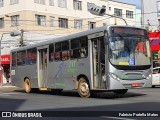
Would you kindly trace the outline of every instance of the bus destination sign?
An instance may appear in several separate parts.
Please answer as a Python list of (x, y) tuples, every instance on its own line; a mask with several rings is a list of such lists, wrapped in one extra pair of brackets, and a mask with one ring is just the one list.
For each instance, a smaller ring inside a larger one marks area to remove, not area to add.
[(136, 28), (122, 27), (113, 27), (112, 29), (111, 27), (112, 33), (113, 34), (121, 34), (119, 33), (126, 34), (130, 34), (141, 35), (145, 35), (145, 30)]

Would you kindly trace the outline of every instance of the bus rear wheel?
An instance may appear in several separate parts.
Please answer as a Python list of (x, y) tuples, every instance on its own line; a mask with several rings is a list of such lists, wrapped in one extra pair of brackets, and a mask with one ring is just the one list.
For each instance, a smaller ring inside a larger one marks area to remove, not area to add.
[(31, 84), (29, 79), (27, 79), (29, 78), (25, 79), (24, 84), (24, 89), (26, 93), (30, 93), (31, 91)]
[(113, 91), (114, 93), (119, 94), (125, 94), (128, 90), (129, 89), (125, 89), (121, 90), (117, 90)]
[(86, 79), (82, 78), (80, 78), (78, 82), (78, 92), (81, 97), (85, 97), (86, 98), (90, 97), (91, 94), (90, 91), (89, 85)]

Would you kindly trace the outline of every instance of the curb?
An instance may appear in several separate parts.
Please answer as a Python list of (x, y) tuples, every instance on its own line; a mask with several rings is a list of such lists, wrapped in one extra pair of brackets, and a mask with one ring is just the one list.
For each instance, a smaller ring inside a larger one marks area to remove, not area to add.
[(17, 87), (15, 86), (0, 86), (0, 88), (12, 87)]

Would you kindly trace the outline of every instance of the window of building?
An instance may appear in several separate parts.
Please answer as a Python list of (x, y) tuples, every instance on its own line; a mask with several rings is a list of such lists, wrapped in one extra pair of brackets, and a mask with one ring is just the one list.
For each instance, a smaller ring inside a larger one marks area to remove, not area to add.
[(82, 20), (79, 20), (75, 19), (74, 22), (74, 28), (78, 29), (82, 29)]
[(64, 18), (59, 18), (59, 27), (62, 28), (68, 28), (68, 19)]
[(71, 46), (70, 55), (71, 59), (82, 58), (89, 56), (88, 55), (88, 42), (87, 37), (80, 37), (82, 38), (78, 38), (71, 40)]
[(109, 7), (110, 12), (111, 11), (111, 7)]
[(35, 19), (36, 25), (45, 26), (46, 24), (46, 16), (42, 15), (35, 15)]
[(67, 0), (58, 0), (58, 7), (67, 8)]
[(0, 18), (0, 28), (4, 28), (4, 18)]
[(27, 52), (26, 64), (30, 65), (33, 64), (37, 63), (37, 49), (35, 48), (31, 48), (33, 49), (28, 49)]
[(82, 10), (82, 1), (74, 0), (73, 0), (73, 4), (74, 10)]
[(4, 0), (0, 0), (0, 7), (3, 7), (4, 5)]
[(130, 11), (126, 10), (126, 18), (133, 18), (133, 11)]
[(19, 25), (19, 15), (13, 15), (15, 16), (11, 16), (11, 26), (15, 26)]
[(122, 17), (122, 9), (114, 8), (114, 15), (117, 16)]
[(19, 0), (10, 0), (10, 4), (18, 4), (19, 2)]
[(96, 22), (91, 22), (89, 21), (88, 23), (89, 29), (94, 29), (96, 26)]
[(54, 0), (49, 0), (49, 4), (50, 6), (54, 6)]
[(16, 66), (17, 53), (15, 52), (13, 53), (12, 54), (12, 66)]
[(45, 4), (45, 0), (34, 0), (34, 3), (41, 4)]
[(17, 52), (17, 63), (18, 67), (20, 65), (25, 65), (26, 55), (26, 51), (21, 51)]
[(54, 27), (54, 17), (52, 16), (50, 16), (50, 27)]
[(49, 60), (51, 63), (54, 59), (54, 44), (50, 44), (49, 47)]

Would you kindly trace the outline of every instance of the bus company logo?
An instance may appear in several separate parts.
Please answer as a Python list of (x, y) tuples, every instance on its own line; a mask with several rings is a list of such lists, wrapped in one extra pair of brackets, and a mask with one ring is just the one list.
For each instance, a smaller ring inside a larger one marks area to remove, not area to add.
[(28, 112), (2, 112), (2, 116), (0, 117), (23, 117), (21, 118), (26, 117), (42, 117), (42, 114), (38, 112), (37, 113), (35, 112), (36, 113)]
[(72, 73), (76, 71), (77, 70), (76, 67), (76, 61), (72, 61), (71, 63), (70, 61), (68, 68), (68, 72), (71, 72)]
[(2, 112), (2, 117), (11, 117), (11, 112)]

